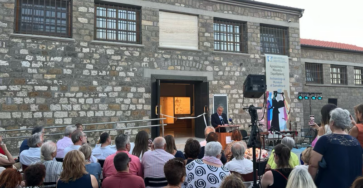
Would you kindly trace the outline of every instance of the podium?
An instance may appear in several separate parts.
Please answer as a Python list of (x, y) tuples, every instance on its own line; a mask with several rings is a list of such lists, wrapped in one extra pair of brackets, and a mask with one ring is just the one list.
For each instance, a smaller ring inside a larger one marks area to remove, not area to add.
[[(216, 132), (218, 136), (218, 140), (221, 144), (222, 145), (222, 149), (223, 151), (228, 143), (227, 142), (227, 137), (231, 137), (230, 138), (229, 142), (230, 141), (232, 140), (231, 136), (232, 138), (232, 132), (218, 132), (218, 128), (216, 128)], [(219, 127), (232, 128), (238, 129), (240, 125), (227, 125), (223, 126), (219, 126)]]

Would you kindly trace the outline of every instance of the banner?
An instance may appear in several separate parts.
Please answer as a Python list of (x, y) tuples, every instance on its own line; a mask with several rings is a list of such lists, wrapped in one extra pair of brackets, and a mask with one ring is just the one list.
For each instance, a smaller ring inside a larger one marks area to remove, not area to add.
[(287, 56), (275, 55), (271, 55), (265, 54), (266, 70), (266, 79), (267, 89), (266, 93), (267, 103), (267, 129), (273, 131), (280, 131), (289, 130), (287, 124), (288, 126), (290, 111), (290, 103), (291, 105), (290, 96), (290, 90), (289, 67), (289, 60)]

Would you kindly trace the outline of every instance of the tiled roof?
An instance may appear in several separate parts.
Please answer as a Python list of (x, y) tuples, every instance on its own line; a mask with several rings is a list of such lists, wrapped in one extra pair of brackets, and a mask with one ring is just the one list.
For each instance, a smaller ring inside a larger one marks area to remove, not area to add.
[(363, 52), (363, 47), (361, 47), (354, 45), (341, 43), (324, 41), (308, 39), (301, 39), (301, 45), (317, 47), (329, 48), (341, 50), (347, 50), (352, 51)]

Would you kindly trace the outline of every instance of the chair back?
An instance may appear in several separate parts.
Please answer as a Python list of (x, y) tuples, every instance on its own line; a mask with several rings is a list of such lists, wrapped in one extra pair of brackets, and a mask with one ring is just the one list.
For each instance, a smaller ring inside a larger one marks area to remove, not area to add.
[(56, 158), (56, 161), (61, 162), (63, 162), (63, 158)]
[(102, 160), (98, 159), (98, 163), (100, 163), (101, 167), (102, 169), (105, 161), (106, 160)]
[(44, 182), (43, 184), (44, 186), (42, 187), (47, 188), (56, 188), (57, 184), (57, 182)]
[(161, 178), (151, 178), (147, 177), (144, 179), (145, 185), (145, 186), (152, 187), (164, 187), (168, 185), (168, 183), (165, 177)]
[[(242, 181), (244, 182), (248, 182), (253, 181), (253, 172), (252, 172), (248, 174), (241, 174), (237, 172), (231, 171), (230, 171), (231, 173), (241, 177)], [(255, 177), (257, 181), (257, 176), (256, 177), (255, 175)], [(259, 173), (257, 172), (256, 172), (256, 175)]]

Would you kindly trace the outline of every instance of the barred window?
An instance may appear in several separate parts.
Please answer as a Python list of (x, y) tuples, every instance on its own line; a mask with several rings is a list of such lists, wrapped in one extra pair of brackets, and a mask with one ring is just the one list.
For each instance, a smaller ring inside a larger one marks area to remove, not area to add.
[(140, 8), (113, 5), (95, 4), (96, 13), (95, 20), (95, 39), (102, 40), (111, 41), (115, 41), (131, 43), (141, 43), (141, 27)]
[(15, 32), (18, 33), (28, 34), (43, 35), (62, 37), (71, 37), (72, 27), (71, 29), (72, 17), (72, 1), (70, 0), (16, 0), (16, 7), (15, 9), (16, 13)]
[(362, 80), (363, 76), (363, 67), (355, 67), (354, 70), (354, 83), (357, 85), (363, 85), (363, 78)]
[(305, 66), (306, 78), (306, 82), (309, 83), (323, 84), (323, 71), (322, 64), (308, 63), (306, 63)]
[(288, 37), (288, 29), (286, 28), (272, 26), (262, 25), (260, 27), (261, 53), (266, 54), (271, 54), (288, 55), (289, 44)]
[(347, 70), (346, 66), (332, 65), (331, 66), (330, 70), (331, 78), (331, 83), (333, 84), (337, 84), (346, 85), (347, 83)]
[(248, 52), (247, 43), (247, 28), (246, 23), (238, 22), (233, 22), (221, 20), (216, 19), (215, 21), (214, 19), (214, 49), (217, 51), (222, 51), (239, 52), (246, 53)]

